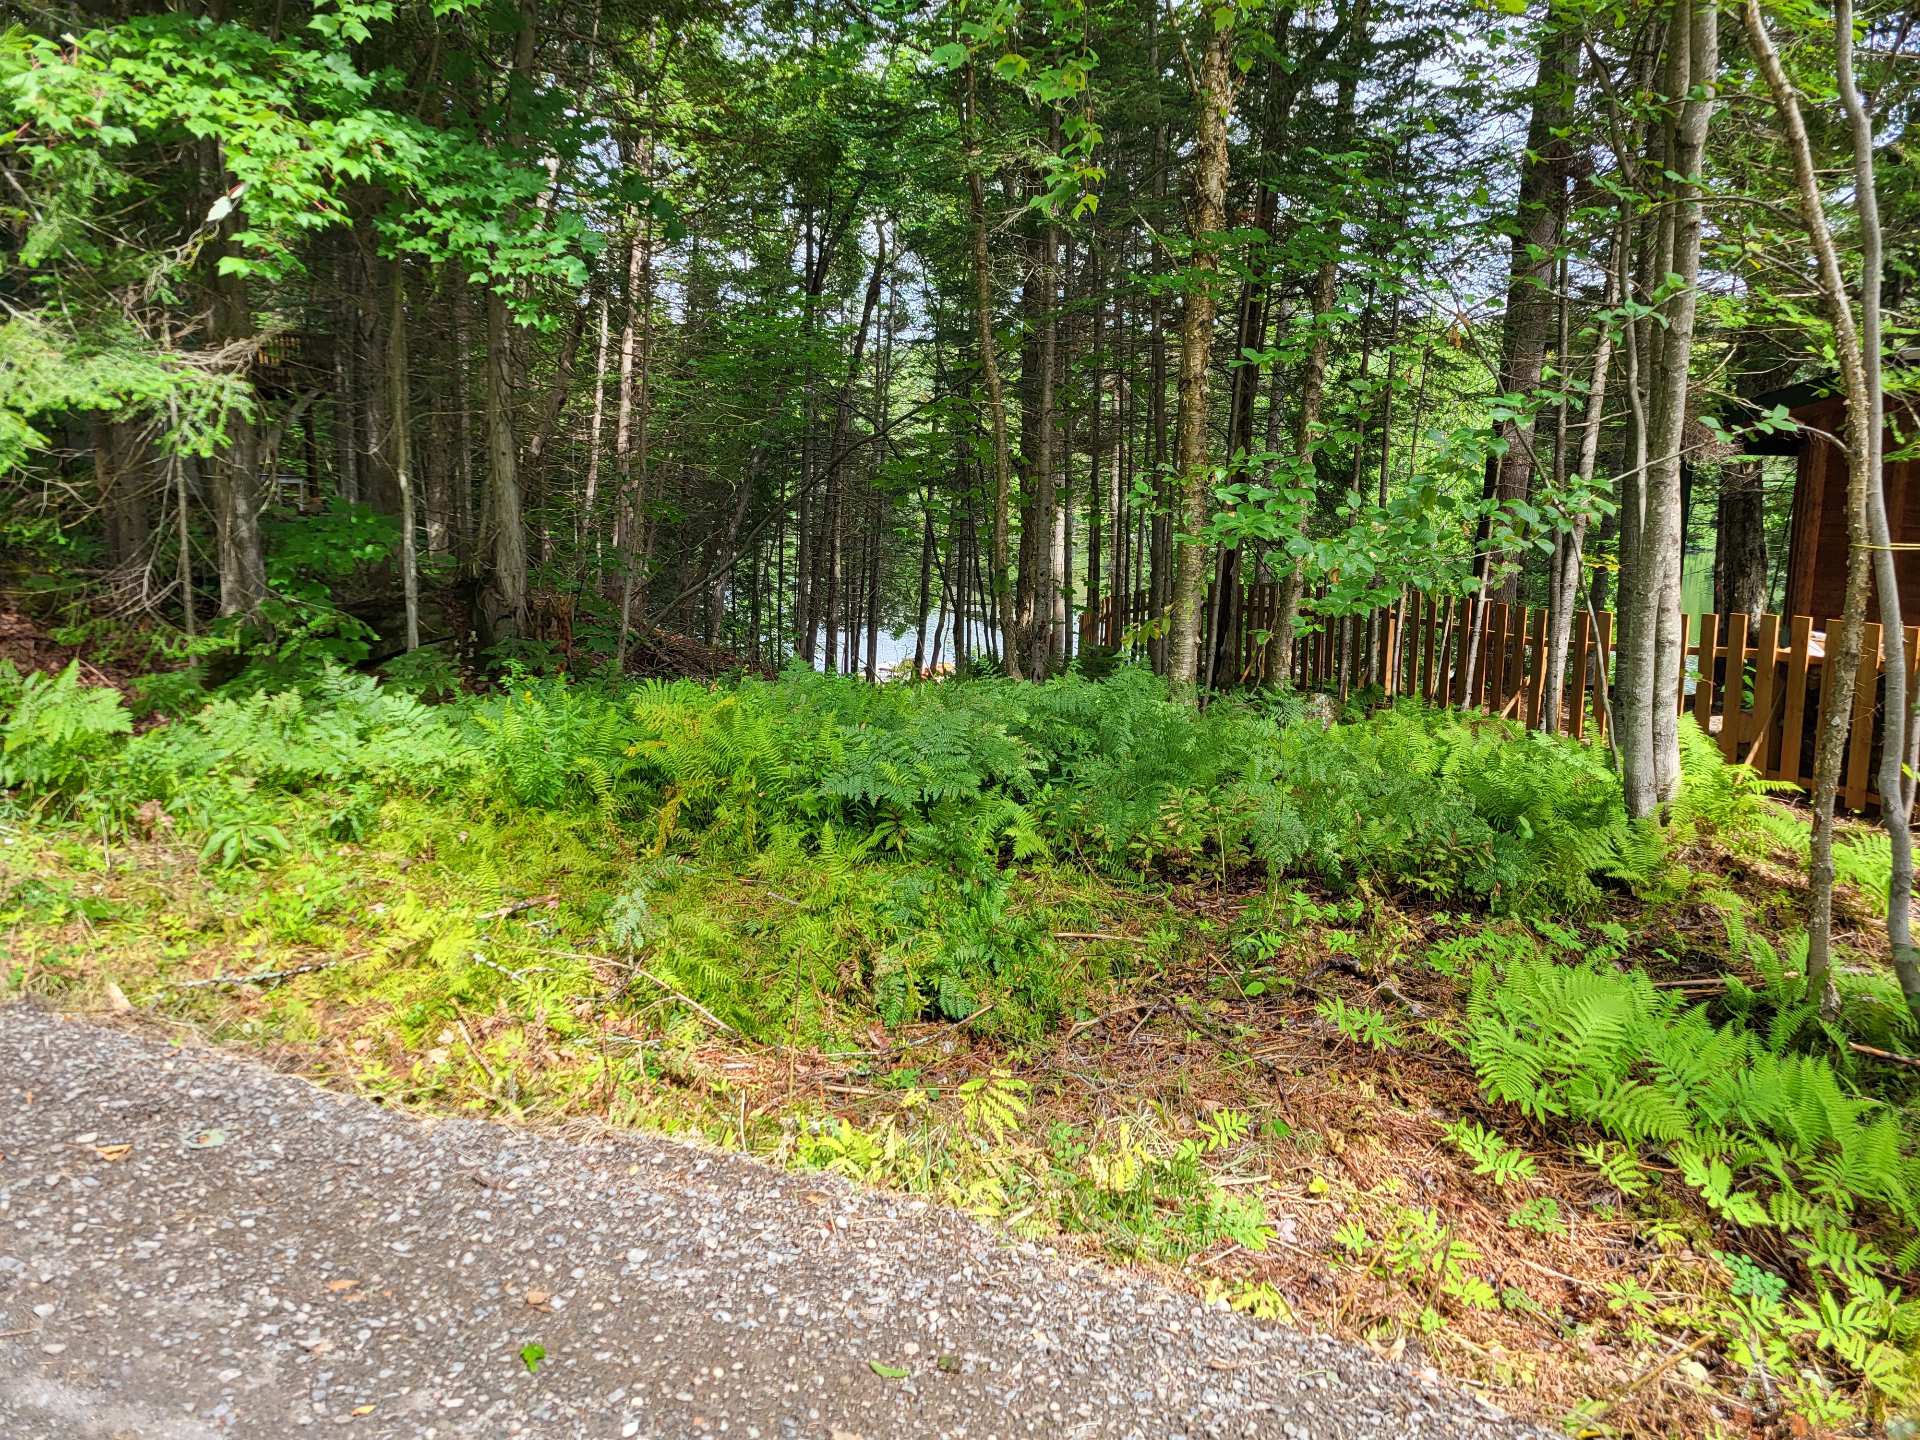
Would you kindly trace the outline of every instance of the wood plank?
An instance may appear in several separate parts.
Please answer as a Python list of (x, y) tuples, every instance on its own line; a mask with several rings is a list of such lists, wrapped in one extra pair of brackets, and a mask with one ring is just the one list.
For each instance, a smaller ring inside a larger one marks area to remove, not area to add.
[(1497, 673), (1498, 695), (1498, 710), (1503, 717), (1514, 713), (1514, 703), (1520, 694), (1514, 671), (1513, 655), (1515, 638), (1524, 631), (1525, 616), (1523, 607), (1509, 601), (1503, 609)]
[(1812, 622), (1810, 615), (1794, 615), (1791, 620), (1786, 692), (1779, 755), (1774, 776), (1804, 787), (1809, 783), (1802, 764), (1811, 646)]
[(1453, 673), (1458, 664), (1455, 658), (1459, 633), (1464, 624), (1464, 602), (1460, 597), (1448, 596), (1441, 618), (1441, 631), (1436, 644), (1435, 661), (1434, 697), (1436, 703), (1450, 707), (1453, 703)]
[(1512, 629), (1509, 637), (1507, 682), (1514, 715), (1519, 716), (1523, 711), (1526, 687), (1524, 670), (1526, 639), (1530, 626), (1532, 610), (1528, 607), (1514, 606), (1511, 619)]
[[(1828, 724), (1833, 689), (1830, 679), (1833, 669), (1832, 658), (1830, 654), (1818, 658), (1819, 700), (1814, 707), (1814, 726), (1812, 755), (1807, 772), (1809, 789), (1812, 784), (1814, 766), (1817, 762), (1820, 740)], [(1837, 782), (1836, 805), (1844, 805), (1844, 768), (1841, 768)], [(1814, 673), (1816, 656), (1809, 655), (1809, 675)], [(1832, 631), (1822, 632), (1824, 641), (1832, 641)]]
[(1563, 704), (1558, 719), (1559, 730), (1570, 733), (1575, 739), (1584, 739), (1589, 660), (1593, 636), (1593, 626), (1590, 614), (1582, 612), (1573, 628), (1569, 677), (1571, 684), (1570, 704)]
[(1869, 622), (1863, 628), (1862, 646), (1856, 676), (1856, 684), (1845, 766), (1845, 804), (1858, 813), (1866, 808), (1871, 772), (1878, 680), (1881, 663), (1881, 625)]
[[(1908, 626), (1904, 628), (1903, 651), (1907, 675), (1909, 707), (1915, 692), (1917, 648), (1920, 644), (1920, 627)], [(1878, 811), (1882, 804), (1882, 797), (1878, 788), (1879, 768), (1876, 763), (1871, 776), (1867, 802), (1869, 810)], [(1876, 743), (1884, 746), (1886, 731), (1886, 716), (1883, 707), (1877, 712)], [(1884, 677), (1884, 665), (1893, 658), (1888, 655), (1883, 657), (1881, 673)], [(1903, 775), (1907, 772), (1903, 761)], [(1912, 502), (1910, 495), (1907, 502), (1910, 506)]]
[(1459, 657), (1466, 654), (1461, 645), (1461, 636), (1467, 635), (1467, 626), (1473, 623), (1473, 602), (1463, 595), (1448, 604), (1448, 618), (1453, 621), (1453, 635), (1446, 637), (1447, 644), (1440, 647), (1440, 656), (1444, 661), (1441, 678), (1446, 682), (1446, 700), (1451, 708), (1459, 709)]
[(1464, 638), (1471, 628), (1473, 604), (1470, 598), (1463, 596), (1458, 598), (1457, 624), (1449, 646), (1449, 669), (1446, 677), (1449, 702), (1453, 708), (1461, 708), (1463, 701), (1461, 682), (1465, 645)]
[(1465, 602), (1466, 608), (1459, 645), (1455, 679), (1456, 707), (1463, 709), (1478, 709), (1481, 690), (1481, 674), (1468, 675), (1468, 662), (1470, 651), (1475, 655), (1473, 663), (1482, 673), (1484, 668), (1477, 656), (1482, 636), (1486, 628), (1490, 610), (1489, 601), (1470, 599)]
[(1598, 670), (1595, 700), (1596, 727), (1599, 739), (1606, 741), (1611, 707), (1606, 698), (1611, 694), (1611, 681), (1613, 612), (1601, 611), (1598, 616), (1597, 652)]
[(1727, 633), (1721, 703), (1722, 713), (1721, 750), (1728, 763), (1737, 763), (1740, 741), (1743, 736), (1745, 721), (1745, 692), (1744, 673), (1746, 660), (1749, 617), (1745, 612), (1729, 613), (1726, 619)]
[(1495, 611), (1495, 618), (1485, 645), (1482, 668), (1486, 681), (1486, 699), (1484, 708), (1496, 714), (1504, 708), (1507, 697), (1505, 684), (1507, 643), (1513, 608), (1510, 602), (1498, 602)]
[(1480, 679), (1484, 709), (1496, 714), (1504, 702), (1503, 685), (1509, 603), (1495, 601), (1488, 606), (1489, 619), (1482, 645)]
[(1788, 606), (1796, 613), (1806, 613), (1811, 621), (1815, 557), (1824, 516), (1825, 492), (1828, 481), (1827, 458), (1831, 447), (1821, 436), (1808, 436), (1797, 463), (1792, 535), (1790, 547)]
[(1547, 610), (1545, 606), (1535, 610), (1530, 633), (1530, 641), (1532, 656), (1532, 671), (1529, 682), (1528, 717), (1528, 728), (1539, 728), (1544, 704), (1544, 693), (1547, 676), (1546, 651), (1546, 632)]
[(1488, 703), (1494, 687), (1490, 683), (1489, 671), (1493, 668), (1489, 658), (1497, 643), (1500, 602), (1489, 600), (1481, 606), (1483, 614), (1477, 625), (1475, 671), (1469, 708), (1480, 709), (1493, 708)]
[(1418, 667), (1419, 637), (1417, 601), (1404, 592), (1395, 608), (1397, 693), (1402, 696), (1418, 694)]
[(1413, 591), (1413, 693), (1420, 696), (1422, 705), (1431, 705), (1434, 698), (1434, 597), (1422, 591)]
[(1398, 624), (1397, 605), (1383, 606), (1378, 631), (1379, 655), (1377, 669), (1380, 676), (1384, 699), (1389, 701), (1397, 695), (1401, 689), (1397, 672), (1398, 654), (1396, 639)]
[(1742, 758), (1761, 775), (1771, 777), (1776, 773), (1778, 747), (1776, 743), (1779, 721), (1776, 711), (1783, 692), (1778, 683), (1781, 616), (1767, 613), (1760, 618), (1756, 647), (1753, 724), (1749, 732), (1751, 740)]
[(1715, 692), (1714, 673), (1718, 633), (1718, 616), (1710, 613), (1698, 617), (1700, 632), (1696, 648), (1698, 667), (1693, 705), (1694, 717), (1703, 734), (1711, 735), (1711, 723)]
[(1404, 641), (1408, 650), (1407, 670), (1408, 694), (1424, 702), (1426, 695), (1423, 665), (1425, 653), (1427, 630), (1425, 616), (1431, 605), (1431, 598), (1422, 592), (1416, 591), (1411, 596), (1408, 609), (1409, 625)]
[(1520, 717), (1525, 694), (1524, 663), (1525, 641), (1530, 622), (1531, 608), (1515, 605), (1510, 612), (1510, 632), (1507, 638), (1505, 680), (1506, 696), (1503, 700), (1503, 711)]
[(1332, 626), (1327, 623), (1325, 616), (1319, 618), (1319, 629), (1317, 639), (1318, 655), (1317, 659), (1316, 688), (1323, 690), (1329, 688), (1333, 641)]
[(1688, 639), (1689, 629), (1689, 617), (1682, 613), (1679, 619), (1679, 643), (1680, 659), (1679, 674), (1676, 690), (1676, 705), (1677, 713), (1682, 714), (1686, 713), (1688, 706), (1685, 682), (1687, 677), (1686, 659), (1690, 650), (1697, 655), (1697, 640), (1690, 643)]
[[(1906, 626), (1904, 637), (1904, 649), (1907, 668), (1907, 703), (1911, 712), (1916, 694), (1920, 692), (1920, 626)], [(1905, 761), (1903, 756), (1903, 774)]]

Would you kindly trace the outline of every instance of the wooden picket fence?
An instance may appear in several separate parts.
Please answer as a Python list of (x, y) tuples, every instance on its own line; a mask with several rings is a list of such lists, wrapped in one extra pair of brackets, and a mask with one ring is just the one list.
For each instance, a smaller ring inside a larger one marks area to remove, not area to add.
[[(1296, 639), (1287, 664), (1294, 685), (1342, 697), (1373, 686), (1386, 698), (1416, 697), (1429, 704), (1487, 711), (1538, 728), (1545, 703), (1546, 608), (1409, 593), (1395, 606), (1359, 615), (1322, 618)], [(1826, 716), (1832, 688), (1822, 684), (1825, 639), (1808, 617), (1736, 614), (1688, 616), (1677, 711), (1691, 714), (1731, 762), (1750, 764), (1765, 777), (1809, 788), (1815, 737)], [(1866, 625), (1841, 773), (1840, 803), (1858, 813), (1878, 807), (1873, 783), (1884, 732), (1882, 682), (1888, 658), (1881, 625)], [(1604, 739), (1610, 709), (1596, 681), (1611, 674), (1616, 625), (1610, 611), (1578, 616), (1570, 633), (1567, 673), (1555, 728), (1572, 736)], [(1250, 586), (1221, 648), (1230, 662), (1215, 683), (1236, 686), (1269, 682), (1282, 658), (1270, 638), (1278, 587), (1266, 583)], [(1909, 626), (1901, 649), (1911, 695), (1920, 683), (1920, 626)], [(1115, 633), (1110, 613), (1083, 616), (1083, 638)]]

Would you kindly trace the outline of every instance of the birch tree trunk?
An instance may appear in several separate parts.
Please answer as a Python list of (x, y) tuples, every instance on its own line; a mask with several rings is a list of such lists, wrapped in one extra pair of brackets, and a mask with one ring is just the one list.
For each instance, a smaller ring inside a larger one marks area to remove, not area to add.
[(1626, 807), (1633, 818), (1647, 818), (1672, 799), (1679, 784), (1677, 697), (1680, 677), (1681, 455), (1696, 312), (1702, 217), (1698, 180), (1713, 108), (1718, 68), (1717, 16), (1703, 0), (1674, 0), (1667, 42), (1665, 93), (1672, 110), (1664, 145), (1671, 192), (1656, 239), (1655, 272), (1679, 282), (1664, 305), (1650, 374), (1643, 517), (1630, 586), (1623, 581), (1623, 658), (1630, 654), (1632, 684), (1621, 697), (1621, 750)]
[(1884, 405), (1881, 374), (1881, 238), (1873, 160), (1871, 120), (1853, 77), (1852, 4), (1839, 0), (1835, 8), (1836, 75), (1854, 150), (1855, 203), (1860, 217), (1862, 260), (1861, 310), (1857, 322), (1836, 243), (1828, 223), (1797, 90), (1785, 73), (1757, 0), (1745, 0), (1742, 14), (1748, 37), (1779, 114), (1793, 163), (1797, 203), (1816, 258), (1821, 295), (1830, 320), (1847, 401), (1848, 559), (1842, 613), (1830, 627), (1822, 681), (1832, 694), (1815, 746), (1806, 989), (1830, 1015), (1838, 1006), (1831, 968), (1834, 815), (1842, 750), (1846, 740), (1861, 650), (1869, 580), (1874, 586), (1890, 659), (1886, 666), (1886, 734), (1878, 780), (1893, 852), (1886, 918), (1895, 968), (1910, 1009), (1920, 1017), (1920, 962), (1911, 937), (1911, 793), (1900, 770), (1911, 722), (1901, 645), (1902, 617), (1891, 549), (1883, 470)]

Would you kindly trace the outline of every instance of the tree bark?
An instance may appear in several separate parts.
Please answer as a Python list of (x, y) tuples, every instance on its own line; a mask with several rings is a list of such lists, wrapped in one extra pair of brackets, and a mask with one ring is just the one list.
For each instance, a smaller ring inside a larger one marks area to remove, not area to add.
[(1168, 612), (1168, 679), (1176, 691), (1197, 700), (1199, 677), (1199, 622), (1207, 565), (1207, 546), (1203, 536), (1209, 509), (1208, 421), (1211, 384), (1209, 364), (1216, 307), (1215, 287), (1221, 262), (1215, 237), (1225, 226), (1225, 201), (1229, 172), (1228, 121), (1236, 90), (1232, 27), (1213, 29), (1194, 76), (1196, 142), (1187, 225), (1192, 246), (1184, 287), (1173, 508), (1181, 532), (1175, 537), (1174, 579)]
[[(239, 410), (229, 410), (223, 419), (227, 444), (209, 465), (210, 495), (215, 525), (220, 593), (219, 615), (253, 618), (268, 595), (259, 517), (266, 500), (259, 472), (259, 434), (255, 421)], [(251, 360), (254, 329), (246, 280), (237, 274), (214, 278), (210, 335), (216, 346)]]
[[(1540, 385), (1555, 306), (1552, 290), (1571, 151), (1564, 136), (1569, 120), (1577, 37), (1551, 2), (1544, 23), (1514, 218), (1497, 382), (1501, 395), (1528, 400)], [(1500, 504), (1528, 499), (1536, 461), (1536, 429), (1531, 418), (1516, 416), (1499, 424), (1503, 450), (1489, 457), (1486, 494)], [(1497, 555), (1488, 547), (1480, 559), (1498, 590), (1495, 598), (1511, 603), (1517, 598), (1518, 572), (1515, 556)]]
[(1668, 39), (1666, 95), (1673, 112), (1665, 145), (1671, 196), (1659, 234), (1656, 273), (1677, 278), (1679, 286), (1664, 304), (1651, 372), (1643, 527), (1635, 548), (1634, 584), (1623, 598), (1622, 657), (1632, 656), (1632, 691), (1622, 697), (1620, 730), (1626, 804), (1630, 817), (1645, 818), (1672, 799), (1680, 781), (1676, 699), (1681, 659), (1679, 593), (1682, 544), (1681, 475), (1692, 344), (1697, 306), (1702, 210), (1698, 183), (1718, 75), (1717, 19), (1711, 7), (1698, 0), (1674, 0)]
[[(486, 295), (485, 411), (488, 461), (488, 500), (486, 518), (488, 565), (480, 593), (479, 618), (482, 643), (492, 645), (525, 635), (528, 623), (527, 550), (514, 419), (512, 319), (497, 278)], [(510, 141), (519, 139), (512, 132), (515, 91), (531, 84), (538, 10), (532, 0), (519, 0), (519, 25), (506, 103)]]
[(387, 412), (391, 438), (389, 461), (398, 490), (401, 532), (400, 557), (405, 619), (405, 647), (410, 653), (420, 645), (419, 595), (415, 527), (415, 502), (410, 440), (409, 372), (404, 261), (392, 261), (391, 302), (388, 331), (387, 376), (390, 390)]
[(994, 479), (989, 563), (992, 594), (999, 607), (1004, 627), (1002, 645), (1009, 675), (1022, 679), (1010, 593), (1009, 519), (1011, 470), (1005, 403), (993, 326), (993, 295), (987, 231), (984, 172), (979, 129), (977, 78), (973, 60), (966, 64), (964, 111), (967, 147), (970, 240), (974, 284), (976, 345), (987, 401)]
[[(1580, 585), (1589, 515), (1584, 507), (1575, 517), (1564, 543), (1550, 604), (1546, 681), (1540, 717), (1540, 729), (1549, 734), (1558, 731), (1573, 617), (1585, 601)], [(1599, 323), (1590, 365), (1587, 401), (1581, 428), (1580, 448), (1575, 477), (1582, 492), (1589, 491), (1594, 485), (1611, 366), (1613, 343), (1611, 319)], [(1619, 303), (1615, 269), (1610, 256), (1601, 308), (1610, 311)]]
[(1762, 464), (1759, 460), (1735, 458), (1722, 463), (1717, 504), (1714, 570), (1714, 608), (1720, 614), (1740, 613), (1757, 618), (1765, 607), (1767, 583), (1767, 558)]
[(1797, 92), (1785, 73), (1756, 0), (1744, 0), (1743, 18), (1748, 37), (1780, 116), (1794, 166), (1797, 203), (1815, 255), (1822, 298), (1832, 325), (1847, 400), (1848, 562), (1842, 613), (1830, 626), (1821, 684), (1833, 694), (1815, 745), (1806, 992), (1830, 1015), (1838, 1008), (1831, 967), (1834, 814), (1841, 756), (1849, 725), (1870, 579), (1878, 597), (1887, 651), (1885, 708), (1888, 721), (1878, 780), (1893, 851), (1887, 921), (1895, 968), (1910, 1009), (1920, 1018), (1920, 959), (1911, 940), (1911, 791), (1900, 767), (1909, 747), (1904, 732), (1911, 723), (1901, 647), (1902, 619), (1890, 547), (1883, 472), (1884, 408), (1881, 374), (1881, 239), (1873, 159), (1871, 122), (1853, 76), (1852, 4), (1842, 0), (1835, 6), (1836, 75), (1853, 145), (1855, 200), (1861, 221), (1862, 289), (1858, 323), (1830, 227)]

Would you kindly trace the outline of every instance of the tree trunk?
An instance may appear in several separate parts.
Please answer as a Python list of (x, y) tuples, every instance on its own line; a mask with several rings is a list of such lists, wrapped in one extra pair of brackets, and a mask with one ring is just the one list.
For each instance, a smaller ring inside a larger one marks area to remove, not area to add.
[(1208, 419), (1210, 400), (1209, 365), (1216, 304), (1214, 288), (1221, 262), (1215, 237), (1224, 228), (1229, 159), (1228, 122), (1236, 88), (1231, 27), (1215, 28), (1200, 60), (1194, 88), (1196, 143), (1187, 226), (1192, 245), (1182, 317), (1174, 512), (1182, 530), (1175, 540), (1175, 571), (1168, 613), (1168, 677), (1175, 690), (1196, 699), (1199, 679), (1199, 624), (1208, 550), (1203, 537), (1209, 510)]
[[(1548, 651), (1540, 728), (1550, 734), (1558, 730), (1568, 650), (1574, 614), (1584, 602), (1579, 583), (1589, 518), (1585, 508), (1577, 515), (1567, 536), (1550, 603)], [(1582, 424), (1577, 476), (1582, 491), (1592, 487), (1595, 478), (1612, 354), (1611, 320), (1603, 320), (1599, 325), (1592, 356), (1586, 409)], [(1618, 304), (1614, 267), (1609, 262), (1607, 286), (1601, 305), (1609, 311)]]
[(1910, 934), (1913, 873), (1910, 782), (1900, 769), (1910, 746), (1905, 731), (1912, 724), (1901, 649), (1902, 621), (1884, 490), (1881, 284), (1882, 250), (1870, 120), (1853, 75), (1853, 18), (1850, 0), (1835, 6), (1836, 77), (1849, 123), (1862, 254), (1861, 311), (1857, 322), (1830, 227), (1797, 94), (1782, 67), (1756, 0), (1747, 0), (1742, 9), (1746, 31), (1780, 115), (1794, 165), (1796, 196), (1818, 266), (1820, 289), (1832, 328), (1847, 399), (1848, 562), (1842, 614), (1830, 627), (1821, 683), (1832, 690), (1815, 746), (1807, 992), (1831, 1015), (1838, 1003), (1831, 976), (1834, 811), (1841, 753), (1848, 732), (1870, 577), (1877, 594), (1888, 663), (1884, 664), (1886, 729), (1878, 781), (1892, 848), (1887, 921), (1895, 969), (1910, 1009), (1920, 1018), (1920, 959)]
[[(1550, 2), (1544, 24), (1514, 218), (1497, 382), (1501, 396), (1530, 397), (1540, 384), (1554, 315), (1553, 277), (1565, 199), (1570, 149), (1564, 136), (1569, 120), (1578, 37)], [(1536, 429), (1530, 417), (1504, 420), (1498, 429), (1505, 450), (1488, 458), (1487, 495), (1498, 503), (1527, 500), (1536, 463)], [(1481, 560), (1498, 588), (1497, 599), (1511, 603), (1517, 599), (1517, 556), (1497, 555), (1488, 548)]]
[(1010, 597), (1009, 519), (1011, 470), (1005, 403), (993, 329), (993, 295), (985, 202), (985, 186), (979, 127), (976, 66), (970, 59), (966, 66), (964, 111), (967, 149), (970, 239), (974, 285), (976, 346), (986, 393), (994, 475), (990, 562), (991, 589), (1005, 622), (1003, 649), (1009, 675), (1022, 679)]
[(1673, 797), (1680, 779), (1676, 705), (1681, 663), (1679, 596), (1682, 545), (1681, 474), (1701, 239), (1700, 173), (1718, 73), (1717, 26), (1713, 11), (1698, 0), (1674, 0), (1668, 43), (1666, 94), (1675, 111), (1664, 147), (1672, 194), (1657, 238), (1656, 273), (1677, 278), (1678, 288), (1659, 309), (1665, 323), (1657, 336), (1651, 370), (1642, 531), (1636, 543), (1632, 586), (1623, 585), (1622, 658), (1631, 657), (1632, 692), (1622, 696), (1620, 731), (1627, 812), (1636, 819), (1650, 816)]
[(486, 296), (485, 411), (488, 464), (488, 491), (485, 524), (488, 566), (481, 594), (481, 643), (490, 646), (525, 634), (528, 620), (527, 557), (514, 426), (510, 316), (505, 298), (492, 290)]
[[(498, 279), (489, 287), (486, 299), (485, 406), (488, 464), (488, 498), (486, 521), (488, 564), (478, 603), (482, 643), (492, 645), (525, 635), (528, 622), (527, 551), (515, 429), (511, 314)], [(510, 141), (519, 138), (512, 133), (514, 89), (531, 83), (538, 11), (532, 0), (519, 0), (519, 24), (506, 100)]]
[(605, 382), (610, 333), (610, 300), (603, 290), (598, 308), (597, 341), (594, 377), (594, 395), (589, 428), (587, 467), (575, 525), (575, 550), (576, 584), (587, 545), (587, 535), (592, 532), (596, 576), (599, 572), (600, 535), (595, 513), (598, 502), (605, 414)]
[[(266, 498), (259, 473), (259, 432), (253, 420), (236, 409), (224, 415), (225, 447), (210, 463), (210, 496), (215, 524), (221, 616), (254, 617), (268, 594), (259, 519)], [(218, 348), (243, 351), (254, 335), (247, 282), (236, 274), (214, 278), (210, 337)]]
[(398, 489), (401, 531), (400, 559), (405, 615), (405, 646), (409, 653), (420, 646), (418, 573), (415, 528), (415, 502), (410, 443), (409, 373), (404, 261), (393, 261), (386, 372), (389, 386), (388, 420), (391, 438), (389, 462)]
[(616, 466), (621, 490), (616, 505), (615, 540), (621, 567), (620, 605), (616, 649), (616, 672), (624, 673), (632, 626), (635, 591), (642, 578), (643, 531), (650, 478), (653, 277), (651, 216), (641, 214), (628, 259), (628, 308), (623, 324), (620, 393), (616, 425)]
[(143, 562), (151, 530), (146, 494), (149, 463), (147, 446), (131, 424), (100, 415), (92, 422), (96, 491), (102, 516), (106, 561), (121, 578), (131, 575)]
[(1023, 303), (1029, 338), (1023, 352), (1023, 498), (1021, 550), (1016, 611), (1024, 676), (1036, 680), (1046, 678), (1052, 657), (1051, 634), (1058, 589), (1057, 555), (1056, 366), (1058, 351), (1058, 229), (1050, 220), (1036, 227)]
[(1767, 584), (1767, 558), (1762, 463), (1757, 459), (1730, 459), (1721, 465), (1716, 524), (1716, 543), (1714, 563), (1714, 608), (1720, 614), (1742, 613), (1757, 618), (1765, 607)]

